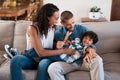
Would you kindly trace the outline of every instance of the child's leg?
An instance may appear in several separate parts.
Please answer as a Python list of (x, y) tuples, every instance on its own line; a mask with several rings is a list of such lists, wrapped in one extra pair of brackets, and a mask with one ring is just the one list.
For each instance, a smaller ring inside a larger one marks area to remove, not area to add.
[(30, 48), (32, 49), (26, 50), (24, 52), (24, 56), (26, 56), (32, 59), (33, 59), (38, 62), (40, 61), (40, 58), (37, 54), (34, 48)]
[(4, 46), (6, 53), (5, 55), (9, 57), (10, 59), (17, 55), (21, 55), (21, 51), (20, 51), (15, 48), (10, 47), (12, 46), (6, 45)]

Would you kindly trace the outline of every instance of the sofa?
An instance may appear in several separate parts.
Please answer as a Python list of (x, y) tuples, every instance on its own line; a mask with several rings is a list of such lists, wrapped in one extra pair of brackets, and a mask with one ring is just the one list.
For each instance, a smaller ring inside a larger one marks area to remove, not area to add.
[[(120, 80), (120, 21), (112, 21), (108, 22), (97, 22), (81, 23), (77, 23), (86, 26), (90, 30), (94, 31), (98, 34), (99, 40), (100, 41), (96, 44), (97, 48), (97, 53), (103, 58), (104, 70), (105, 76), (105, 80)], [(26, 46), (26, 42), (25, 35), (27, 27), (32, 23), (29, 21), (0, 21), (0, 54), (2, 58), (4, 57), (2, 56), (5, 52), (4, 49), (4, 45), (7, 44), (11, 45), (11, 46), (19, 49), (20, 50), (24, 50)], [(67, 80), (90, 80), (90, 76), (89, 71), (73, 71), (75, 72), (71, 72), (65, 75), (66, 79)], [(10, 72), (9, 65), (10, 67), (10, 62), (11, 61), (3, 59), (2, 63), (0, 66), (0, 80), (10, 80)], [(37, 70), (23, 70), (23, 76), (24, 80), (35, 80)]]

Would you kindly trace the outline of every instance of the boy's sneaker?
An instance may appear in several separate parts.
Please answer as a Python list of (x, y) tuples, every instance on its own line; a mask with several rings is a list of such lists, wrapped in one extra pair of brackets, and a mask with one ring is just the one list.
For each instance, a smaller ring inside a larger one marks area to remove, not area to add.
[(2, 55), (7, 59), (10, 60), (12, 58), (7, 54)]
[(10, 47), (9, 45), (5, 45), (4, 47), (7, 54), (10, 58), (14, 58), (12, 57), (16, 55), (19, 54), (19, 51), (15, 48)]

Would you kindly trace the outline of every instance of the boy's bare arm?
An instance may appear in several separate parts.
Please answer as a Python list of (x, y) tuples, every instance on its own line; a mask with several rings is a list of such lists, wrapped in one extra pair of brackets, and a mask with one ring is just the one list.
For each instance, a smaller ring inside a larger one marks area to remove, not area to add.
[(67, 31), (66, 35), (64, 39), (64, 42), (66, 42), (71, 34), (73, 33), (68, 31)]
[(71, 41), (68, 40), (69, 36), (73, 33), (68, 31), (67, 31), (66, 35), (64, 39), (64, 43), (66, 44), (63, 45), (67, 45), (66, 46), (71, 44)]
[(93, 58), (95, 58), (97, 55), (96, 50), (93, 48), (90, 47), (86, 49), (86, 55), (84, 59), (84, 63), (85, 62), (91, 63)]
[(63, 41), (58, 41), (55, 43), (54, 44), (54, 48), (60, 49), (64, 47), (62, 46), (66, 46), (71, 44), (71, 41), (68, 40), (69, 36), (73, 33), (68, 31), (67, 31), (66, 35)]

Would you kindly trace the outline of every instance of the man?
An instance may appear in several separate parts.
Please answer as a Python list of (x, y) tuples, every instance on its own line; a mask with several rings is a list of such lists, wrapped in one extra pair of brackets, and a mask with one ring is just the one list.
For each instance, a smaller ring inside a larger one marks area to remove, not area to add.
[[(86, 56), (85, 57), (81, 59), (81, 58), (77, 60), (71, 64), (70, 64), (63, 62), (55, 62), (50, 65), (48, 69), (49, 77), (50, 75), (51, 80), (65, 80), (65, 76), (64, 75), (72, 71), (79, 70), (86, 70), (90, 71), (90, 76), (91, 80), (104, 80), (104, 74), (103, 65), (102, 58), (98, 55), (95, 53), (95, 51), (94, 47), (91, 47), (87, 49), (91, 49), (91, 52), (90, 53), (86, 53)], [(74, 38), (79, 38), (81, 39), (83, 34), (87, 31), (89, 30), (85, 27), (80, 25), (74, 24), (73, 14), (69, 11), (64, 11), (63, 13), (62, 11), (61, 18), (61, 23), (63, 26), (59, 29), (56, 31), (55, 36), (55, 42), (57, 42), (58, 40), (57, 46), (58, 48), (62, 48), (62, 46), (67, 47), (71, 41), (76, 39)], [(70, 41), (64, 42), (65, 33), (66, 34), (68, 32), (72, 32), (73, 33), (69, 36), (68, 40)], [(87, 42), (86, 43), (87, 45)]]

